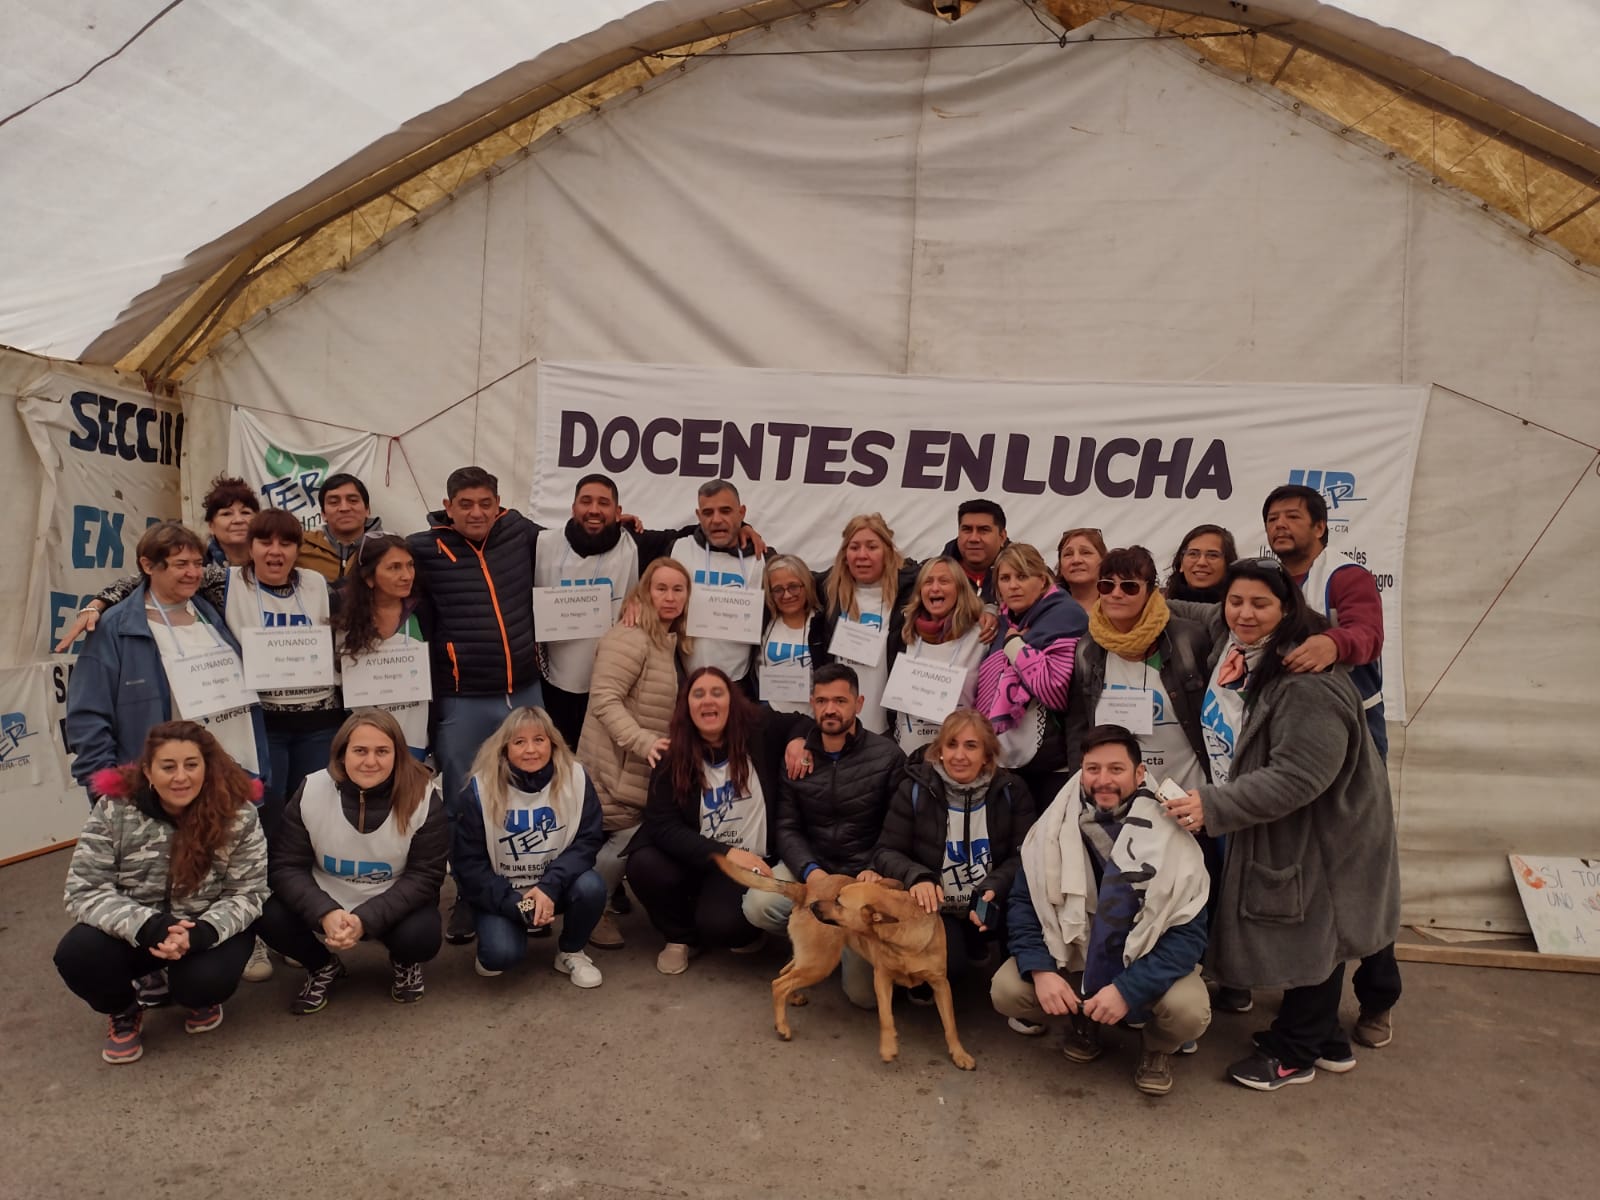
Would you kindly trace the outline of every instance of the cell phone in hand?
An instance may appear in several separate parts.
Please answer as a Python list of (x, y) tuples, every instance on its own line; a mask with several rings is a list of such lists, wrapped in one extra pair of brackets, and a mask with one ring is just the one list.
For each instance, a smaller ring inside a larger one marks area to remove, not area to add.
[(980, 924), (987, 926), (990, 922), (991, 914), (997, 906), (992, 902), (979, 897), (973, 901), (972, 910), (977, 916)]

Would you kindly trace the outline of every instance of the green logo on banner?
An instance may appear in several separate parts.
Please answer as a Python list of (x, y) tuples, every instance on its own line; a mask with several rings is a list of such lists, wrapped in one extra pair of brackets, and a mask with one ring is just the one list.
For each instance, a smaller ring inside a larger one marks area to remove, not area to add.
[(307, 474), (319, 479), (326, 474), (330, 465), (327, 459), (314, 455), (293, 453), (269, 444), (264, 456), (264, 462), (269, 476), (276, 478), (304, 478)]

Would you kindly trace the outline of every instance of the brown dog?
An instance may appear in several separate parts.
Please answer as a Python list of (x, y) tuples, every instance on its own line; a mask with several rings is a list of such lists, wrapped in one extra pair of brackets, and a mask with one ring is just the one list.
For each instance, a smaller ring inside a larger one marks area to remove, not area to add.
[(732, 865), (720, 854), (715, 860), (724, 873), (746, 887), (786, 895), (794, 905), (787, 925), (794, 955), (771, 985), (776, 1032), (786, 1041), (792, 1038), (786, 1007), (805, 1003), (797, 991), (826, 979), (838, 965), (845, 945), (872, 964), (880, 1027), (880, 1059), (889, 1063), (898, 1057), (898, 1040), (892, 1014), (893, 985), (911, 987), (924, 982), (932, 988), (951, 1060), (962, 1070), (974, 1070), (976, 1062), (960, 1043), (955, 1024), (951, 991), (946, 975), (946, 947), (943, 923), (939, 915), (927, 913), (894, 881), (860, 883), (848, 876), (813, 873), (807, 883), (778, 880)]

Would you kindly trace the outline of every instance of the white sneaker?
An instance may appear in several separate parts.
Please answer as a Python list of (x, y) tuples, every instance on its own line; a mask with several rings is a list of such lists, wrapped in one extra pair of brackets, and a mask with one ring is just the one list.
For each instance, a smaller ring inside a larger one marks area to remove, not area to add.
[(269, 958), (266, 944), (257, 937), (248, 961), (243, 972), (243, 979), (252, 982), (261, 982), (269, 979), (273, 976), (274, 968)]
[(1030, 1037), (1041, 1036), (1047, 1032), (1045, 1025), (1028, 1021), (1020, 1018), (1010, 1017), (1007, 1022), (1009, 1028), (1020, 1035)]
[(500, 970), (492, 970), (484, 966), (480, 959), (475, 956), (474, 963), (474, 968), (477, 974), (486, 978), (492, 978), (501, 976), (504, 972)]
[(556, 971), (568, 975), (575, 986), (586, 989), (600, 986), (603, 980), (602, 974), (585, 952), (581, 950), (574, 952), (558, 952), (553, 962), (553, 966)]

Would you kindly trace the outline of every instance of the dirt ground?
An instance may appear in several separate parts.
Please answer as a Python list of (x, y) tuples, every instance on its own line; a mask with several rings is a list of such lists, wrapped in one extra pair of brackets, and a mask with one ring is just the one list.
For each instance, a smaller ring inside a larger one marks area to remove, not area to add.
[(1261, 996), (1252, 1015), (1218, 1015), (1197, 1056), (1178, 1060), (1174, 1093), (1156, 1100), (1132, 1089), (1135, 1034), (1114, 1035), (1113, 1050), (1088, 1067), (1068, 1063), (1049, 1040), (1010, 1033), (979, 987), (956, 997), (963, 1040), (980, 1065), (966, 1074), (947, 1061), (933, 1010), (900, 1008), (901, 1060), (888, 1066), (877, 1061), (875, 1019), (850, 1007), (832, 980), (794, 1015), (795, 1042), (782, 1044), (771, 1031), (767, 982), (786, 958), (777, 944), (752, 959), (707, 955), (680, 977), (661, 977), (652, 966), (660, 941), (639, 912), (622, 920), (629, 947), (595, 956), (607, 981), (583, 992), (549, 969), (553, 941), (534, 940), (524, 970), (488, 981), (473, 973), (471, 948), (447, 947), (427, 972), (427, 997), (412, 1008), (390, 1002), (382, 948), (360, 947), (326, 1011), (295, 1019), (284, 1010), (303, 975), (280, 964), (272, 981), (242, 985), (218, 1031), (190, 1038), (173, 1008), (147, 1017), (143, 1061), (112, 1068), (97, 1055), (105, 1023), (66, 991), (51, 966), (52, 947), (68, 925), (60, 901), (66, 851), (0, 869), (1, 1198), (380, 1196), (396, 1197), (1103, 1196), (1146, 1197), (1524, 1197), (1592, 1191), (1600, 1097), (1600, 976), (1407, 964), (1393, 1045), (1361, 1052), (1357, 1070), (1265, 1095), (1223, 1080), (1277, 997)]

